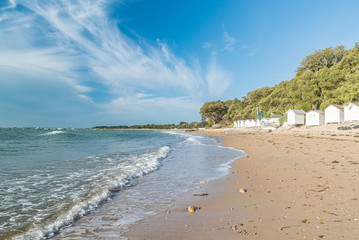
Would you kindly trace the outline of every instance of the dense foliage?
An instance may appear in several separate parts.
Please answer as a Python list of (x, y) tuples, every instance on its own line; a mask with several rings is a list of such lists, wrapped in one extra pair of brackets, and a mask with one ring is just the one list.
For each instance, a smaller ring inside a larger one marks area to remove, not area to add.
[(200, 113), (203, 121), (208, 120), (209, 124), (217, 124), (215, 123), (229, 124), (236, 120), (254, 118), (255, 114), (255, 108), (260, 107), (267, 118), (271, 113), (278, 114), (284, 114), (289, 109), (301, 109), (305, 111), (313, 110), (322, 110), (331, 104), (344, 104), (359, 101), (359, 43), (357, 43), (353, 49), (346, 50), (343, 46), (329, 47), (322, 50), (316, 51), (312, 54), (304, 58), (297, 70), (296, 76), (292, 79), (288, 81), (283, 81), (272, 87), (263, 87), (250, 92), (240, 100), (236, 98), (232, 100), (207, 102), (201, 108)]

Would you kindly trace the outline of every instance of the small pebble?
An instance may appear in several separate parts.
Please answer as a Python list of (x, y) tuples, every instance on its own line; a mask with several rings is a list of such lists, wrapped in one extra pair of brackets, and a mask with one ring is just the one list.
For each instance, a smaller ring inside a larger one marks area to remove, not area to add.
[(193, 213), (195, 212), (195, 208), (192, 206), (188, 206), (188, 212)]
[(189, 228), (189, 225), (187, 224), (184, 226), (187, 228)]
[(241, 193), (246, 193), (247, 191), (247, 189), (242, 188), (238, 191)]

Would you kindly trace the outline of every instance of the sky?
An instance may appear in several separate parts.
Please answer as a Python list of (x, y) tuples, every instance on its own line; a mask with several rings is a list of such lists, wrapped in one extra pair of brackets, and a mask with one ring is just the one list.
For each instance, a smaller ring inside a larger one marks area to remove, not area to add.
[(274, 85), (294, 77), (296, 68), (305, 57), (317, 50), (332, 46), (342, 45), (351, 49), (359, 39), (359, 1), (351, 0), (303, 0), (299, 1), (275, 0), (107, 0), (0, 0), (0, 127), (91, 127), (99, 125), (111, 125), (158, 124), (200, 121), (199, 111), (204, 102), (245, 97), (247, 93), (261, 87)]

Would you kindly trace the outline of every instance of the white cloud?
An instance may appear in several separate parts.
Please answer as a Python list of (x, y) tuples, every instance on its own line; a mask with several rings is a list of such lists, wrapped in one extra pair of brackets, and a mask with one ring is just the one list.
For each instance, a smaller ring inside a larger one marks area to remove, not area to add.
[[(146, 105), (161, 106), (169, 111), (163, 104), (183, 104), (182, 108), (188, 111), (194, 111), (193, 105), (189, 99), (195, 102), (205, 94), (208, 88), (210, 94), (217, 96), (224, 93), (228, 86), (228, 74), (222, 71), (215, 63), (211, 64), (208, 74), (202, 72), (201, 66), (197, 59), (190, 62), (175, 55), (163, 41), (157, 39), (157, 44), (150, 44), (144, 39), (132, 39), (125, 35), (108, 16), (106, 12), (108, 1), (104, 0), (93, 1), (71, 0), (24, 0), (17, 2), (10, 0), (7, 9), (0, 9), (0, 67), (35, 74), (48, 76), (49, 81), (61, 81), (68, 86), (72, 87), (74, 94), (83, 101), (91, 103), (95, 101), (90, 95), (96, 89), (87, 86), (91, 81), (95, 81), (97, 86), (102, 86), (102, 92), (109, 92), (115, 100), (103, 104), (129, 110), (128, 105), (139, 111), (144, 110), (137, 103)], [(230, 50), (236, 42), (228, 34), (224, 34), (226, 45), (225, 49)], [(202, 47), (212, 47), (211, 43), (207, 42)], [(225, 84), (219, 84), (219, 78), (223, 80)], [(15, 11), (19, 5), (21, 10)], [(103, 108), (110, 111), (111, 107)]]
[(8, 16), (5, 14), (1, 15), (0, 16), (0, 22), (4, 21), (4, 20), (8, 19)]
[(16, 6), (16, 1), (14, 0), (9, 0), (10, 6), (11, 8), (15, 8)]
[(138, 98), (148, 98), (154, 96), (151, 94), (141, 93), (137, 93), (136, 96)]
[[(191, 68), (184, 60), (173, 55), (168, 48), (168, 46), (159, 40), (157, 42), (159, 47), (147, 44), (144, 40), (142, 45), (128, 38), (113, 25), (109, 23), (106, 14), (103, 9), (104, 1), (98, 1), (86, 7), (81, 1), (73, 3), (40, 4), (27, 1), (25, 4), (28, 8), (44, 18), (54, 31), (56, 41), (61, 42), (65, 48), (74, 50), (74, 46), (81, 48), (80, 52), (85, 55), (87, 66), (100, 76), (102, 82), (118, 93), (122, 93), (132, 87), (138, 87), (152, 89), (156, 89), (160, 86), (164, 88), (178, 88), (191, 94), (196, 92), (196, 87), (203, 85), (202, 79), (197, 76), (196, 69)], [(91, 33), (89, 37), (82, 33)]]
[(237, 41), (234, 37), (230, 36), (228, 32), (226, 31), (224, 31), (223, 34), (224, 41), (225, 43), (224, 50), (231, 52), (235, 49), (235, 46)]
[(214, 59), (213, 59), (209, 67), (209, 69), (206, 76), (206, 80), (208, 85), (208, 89), (211, 95), (220, 97), (228, 88), (231, 82), (231, 74), (227, 72), (222, 69), (216, 64)]
[(82, 94), (78, 94), (79, 99), (80, 99), (85, 102), (92, 103), (94, 103), (93, 99), (90, 97), (86, 95)]
[[(17, 5), (15, 0), (11, 0), (7, 1), (7, 5), (3, 6), (5, 7), (0, 8), (0, 10), (11, 9), (16, 7), (16, 5)], [(2, 0), (5, 1), (6, 1), (6, 0)]]
[(176, 121), (188, 119), (194, 119), (198, 121), (199, 117), (198, 113), (201, 105), (199, 102), (193, 102), (193, 99), (186, 97), (177, 97), (173, 98), (159, 97), (151, 97), (147, 96), (139, 96), (121, 97), (101, 106), (104, 112), (111, 117), (111, 122), (132, 121), (130, 125), (136, 124), (155, 123), (153, 122), (162, 123), (176, 123)]
[(202, 48), (211, 48), (213, 45), (213, 43), (209, 42), (204, 42), (201, 47)]

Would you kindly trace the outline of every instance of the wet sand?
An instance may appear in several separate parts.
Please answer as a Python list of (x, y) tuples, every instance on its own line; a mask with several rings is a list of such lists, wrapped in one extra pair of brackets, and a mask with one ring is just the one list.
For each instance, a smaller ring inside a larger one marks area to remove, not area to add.
[[(338, 124), (320, 127), (306, 128), (299, 128), (269, 132), (227, 129), (204, 131), (198, 133), (222, 136), (224, 146), (234, 147), (245, 151), (249, 156), (236, 160), (232, 165), (231, 173), (223, 178), (204, 184), (202, 188), (185, 194), (176, 200), (171, 208), (164, 209), (162, 213), (143, 220), (132, 226), (125, 236), (131, 239), (284, 239), (358, 239), (359, 229), (359, 129), (341, 131), (337, 130)], [(189, 206), (194, 206), (199, 208), (196, 212), (190, 213), (185, 209)], [(246, 193), (241, 193), (240, 188), (247, 189)], [(209, 194), (204, 196), (193, 196), (202, 193)]]

